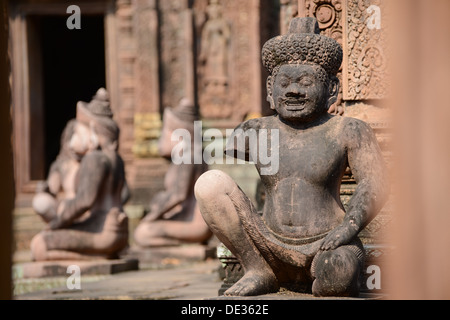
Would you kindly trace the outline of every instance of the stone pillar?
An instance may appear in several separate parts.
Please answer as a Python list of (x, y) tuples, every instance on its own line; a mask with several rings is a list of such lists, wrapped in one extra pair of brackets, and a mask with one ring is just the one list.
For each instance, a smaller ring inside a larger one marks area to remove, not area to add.
[(134, 27), (136, 35), (137, 51), (135, 67), (136, 79), (136, 103), (134, 117), (134, 137), (133, 152), (136, 157), (154, 157), (158, 156), (157, 144), (161, 128), (161, 117), (160, 110), (161, 104), (159, 78), (159, 58), (158, 27), (159, 21), (157, 8), (155, 0), (139, 0), (133, 2), (134, 16)]
[(0, 279), (0, 300), (12, 299), (12, 278), (11, 274), (12, 264), (12, 214), (14, 207), (14, 190), (13, 161), (11, 139), (12, 133), (10, 99), (11, 95), (9, 79), (10, 69), (8, 57), (8, 23), (6, 11), (6, 0), (0, 3), (0, 107), (0, 145), (2, 148), (2, 155), (0, 159), (0, 196)]
[(159, 32), (160, 44), (160, 66), (161, 102), (162, 108), (169, 106), (176, 107), (182, 98), (192, 98), (193, 94), (193, 64), (193, 30), (192, 13), (187, 0), (167, 0), (159, 2), (159, 22), (160, 28)]
[(397, 250), (392, 260), (393, 266), (390, 281), (394, 287), (392, 298), (405, 299), (450, 299), (450, 259), (449, 252), (450, 234), (448, 230), (450, 223), (448, 192), (450, 188), (450, 145), (447, 138), (450, 137), (448, 91), (450, 64), (448, 53), (450, 49), (450, 39), (448, 35), (450, 24), (448, 17), (450, 10), (450, 2), (441, 0), (427, 1), (421, 0), (413, 2), (400, 0), (393, 2), (394, 8), (391, 16), (396, 18), (390, 30), (393, 37), (393, 93), (392, 106), (395, 122), (395, 175), (392, 180), (399, 182), (396, 186), (399, 194), (396, 203), (396, 217), (392, 237)]
[(132, 162), (134, 157), (132, 153), (133, 141), (133, 123), (134, 111), (136, 103), (136, 79), (135, 64), (137, 56), (135, 30), (133, 23), (133, 18), (134, 12), (131, 0), (117, 0), (116, 5), (115, 17), (116, 23), (116, 33), (117, 67), (117, 86), (118, 90), (114, 93), (112, 98), (116, 97), (116, 105), (112, 105), (116, 120), (119, 124), (121, 129), (120, 140), (120, 152), (125, 162), (127, 168)]

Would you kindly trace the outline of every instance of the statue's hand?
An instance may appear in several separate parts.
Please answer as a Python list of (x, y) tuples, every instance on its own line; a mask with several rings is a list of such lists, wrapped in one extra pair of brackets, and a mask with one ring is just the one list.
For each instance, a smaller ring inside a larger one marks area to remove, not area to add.
[(145, 220), (149, 222), (157, 220), (162, 215), (161, 212), (161, 207), (160, 203), (155, 202), (157, 203), (152, 203), (150, 207), (150, 210), (144, 218)]
[(52, 230), (60, 229), (62, 226), (63, 221), (58, 217), (60, 216), (57, 216), (51, 220), (48, 224), (49, 229)]
[(327, 234), (323, 241), (320, 249), (325, 251), (329, 250), (333, 250), (340, 246), (348, 243), (357, 235), (358, 231), (354, 225), (348, 224), (341, 224)]

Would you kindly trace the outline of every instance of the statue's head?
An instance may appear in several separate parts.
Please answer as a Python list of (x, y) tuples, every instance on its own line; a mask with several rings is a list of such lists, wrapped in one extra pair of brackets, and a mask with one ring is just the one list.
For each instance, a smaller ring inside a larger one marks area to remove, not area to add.
[[(192, 138), (194, 134), (194, 122), (200, 119), (197, 109), (192, 101), (184, 97), (175, 108), (167, 107), (164, 109), (163, 120), (163, 125), (160, 139), (158, 144), (159, 152), (162, 157), (170, 158), (173, 147), (179, 142), (172, 141), (172, 133), (178, 129), (183, 129), (190, 133)], [(193, 143), (195, 139), (191, 139), (191, 143)]]
[(336, 75), (339, 70), (342, 60), (342, 48), (334, 39), (321, 35), (318, 24), (315, 18), (294, 18), (291, 22), (288, 34), (276, 37), (267, 41), (262, 50), (262, 61), (270, 74), (267, 80), (267, 86), (268, 94), (267, 99), (270, 104), (271, 109), (275, 110), (282, 119), (294, 123), (304, 123), (311, 122), (327, 112), (328, 108), (336, 101), (339, 91), (339, 81)]
[(109, 97), (107, 92), (104, 88), (100, 88), (97, 92), (93, 99), (88, 103), (80, 101), (77, 105), (77, 113), (76, 118), (77, 122), (74, 129), (74, 133), (70, 142), (70, 147), (79, 155), (83, 155), (91, 150), (99, 149), (116, 151), (118, 148), (118, 142), (120, 131), (116, 122), (112, 119), (113, 114), (110, 108)]

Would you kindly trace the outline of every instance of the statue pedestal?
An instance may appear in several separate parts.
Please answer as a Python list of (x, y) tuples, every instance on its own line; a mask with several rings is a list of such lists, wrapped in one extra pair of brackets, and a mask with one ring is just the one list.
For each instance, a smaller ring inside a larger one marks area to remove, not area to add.
[(184, 244), (186, 245), (153, 247), (149, 248), (132, 247), (123, 257), (130, 259), (137, 259), (141, 269), (173, 265), (177, 265), (188, 262), (204, 261), (208, 258), (215, 258), (215, 249), (207, 245), (195, 244)]
[(67, 268), (74, 265), (79, 267), (81, 276), (86, 275), (109, 275), (127, 271), (138, 270), (139, 266), (138, 260), (134, 259), (123, 259), (109, 260), (103, 259), (105, 260), (75, 261), (50, 261), (28, 262), (16, 264), (14, 268), (15, 273), (18, 278), (35, 278), (54, 277), (69, 276), (73, 273)]

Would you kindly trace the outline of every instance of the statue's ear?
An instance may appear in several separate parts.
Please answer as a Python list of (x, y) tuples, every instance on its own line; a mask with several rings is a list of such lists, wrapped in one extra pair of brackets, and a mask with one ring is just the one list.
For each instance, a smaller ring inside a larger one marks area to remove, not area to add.
[(267, 77), (266, 84), (267, 92), (267, 96), (266, 100), (268, 101), (270, 105), (270, 109), (275, 110), (275, 105), (272, 92), (273, 82), (272, 83), (273, 77), (274, 76), (270, 75)]
[(339, 92), (340, 84), (339, 85), (339, 80), (336, 76), (332, 76), (329, 80), (328, 91), (329, 95), (327, 107), (328, 106), (329, 109), (337, 100)]

